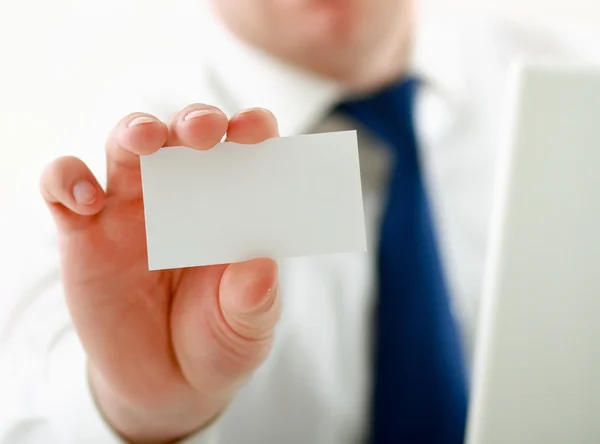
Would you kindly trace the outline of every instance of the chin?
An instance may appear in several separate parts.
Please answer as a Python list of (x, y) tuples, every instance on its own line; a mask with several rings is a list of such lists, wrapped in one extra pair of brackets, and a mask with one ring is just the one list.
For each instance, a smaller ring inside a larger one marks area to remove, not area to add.
[(361, 21), (357, 12), (354, 8), (348, 6), (348, 0), (316, 0), (311, 2), (303, 17), (301, 28), (306, 30), (310, 33), (312, 38), (322, 42), (326, 46), (347, 46), (353, 43), (358, 33)]
[(322, 38), (320, 43), (303, 47), (301, 51), (297, 52), (291, 62), (319, 75), (336, 81), (353, 91), (360, 93), (376, 90), (396, 81), (403, 76), (407, 69), (410, 46), (400, 41), (398, 45), (387, 47), (381, 44), (373, 45), (368, 44), (369, 42), (359, 40), (349, 43), (341, 43), (337, 41), (325, 42)]

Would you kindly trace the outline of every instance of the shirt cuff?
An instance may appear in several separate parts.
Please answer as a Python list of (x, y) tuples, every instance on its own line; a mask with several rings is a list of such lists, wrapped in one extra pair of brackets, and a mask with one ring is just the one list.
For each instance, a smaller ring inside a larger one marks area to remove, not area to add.
[[(87, 367), (87, 358), (79, 340), (72, 329), (62, 335), (49, 353), (48, 370), (48, 418), (59, 442), (65, 444), (127, 444), (106, 422), (98, 409), (89, 386)], [(183, 440), (180, 444), (217, 444), (216, 425), (212, 426)]]

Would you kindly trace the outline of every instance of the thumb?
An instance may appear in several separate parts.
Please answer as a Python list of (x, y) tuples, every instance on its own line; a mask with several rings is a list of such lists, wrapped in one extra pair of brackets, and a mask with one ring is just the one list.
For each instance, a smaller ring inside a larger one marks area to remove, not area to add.
[(277, 289), (277, 264), (271, 259), (257, 259), (250, 262), (230, 264), (222, 276), (219, 294), (222, 313), (225, 321), (231, 329), (233, 333), (249, 341), (259, 341), (270, 338), (280, 314), (280, 300)]
[[(202, 297), (192, 297), (176, 311), (181, 313), (180, 331), (175, 332), (175, 341), (181, 345), (178, 355), (183, 372), (188, 382), (200, 393), (216, 395), (228, 393), (236, 388), (266, 359), (271, 348), (275, 328), (281, 312), (281, 302), (277, 282), (277, 264), (271, 259), (257, 259), (246, 262), (231, 264), (224, 269), (220, 267), (210, 267), (196, 269), (221, 279), (215, 279), (215, 287)], [(210, 290), (210, 286), (202, 285), (203, 290)]]

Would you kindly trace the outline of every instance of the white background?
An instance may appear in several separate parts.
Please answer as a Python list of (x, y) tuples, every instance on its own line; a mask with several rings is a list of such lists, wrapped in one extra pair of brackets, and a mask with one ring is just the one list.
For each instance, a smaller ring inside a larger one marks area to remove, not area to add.
[[(103, 121), (95, 122), (86, 121), (89, 112), (110, 96), (111, 86), (128, 66), (145, 63), (168, 63), (181, 60), (193, 61), (205, 45), (213, 43), (204, 34), (204, 0), (0, 0), (0, 175), (0, 219), (10, 201), (20, 203), (18, 195), (34, 186), (42, 166), (58, 154), (84, 152), (89, 156), (101, 156), (104, 136), (122, 110), (116, 106), (108, 113), (94, 113)], [(422, 0), (428, 12), (439, 14), (458, 10), (486, 12), (528, 21), (600, 23), (600, 0)]]
[[(0, 0), (0, 132), (0, 218), (8, 202), (35, 182), (42, 166), (57, 155), (82, 151), (91, 155), (102, 156), (103, 144), (108, 129), (122, 116), (113, 109), (110, 115), (90, 111), (106, 101), (111, 87), (129, 66), (147, 63), (168, 63), (178, 60), (193, 60), (206, 42), (202, 29), (203, 1), (179, 0), (151, 1), (141, 0)], [(94, 122), (85, 121), (90, 115), (101, 116), (106, 121)], [(81, 137), (85, 131), (90, 137)]]
[(519, 21), (537, 24), (541, 23), (548, 24), (563, 24), (567, 25), (580, 24), (596, 24), (600, 25), (600, 1), (596, 0), (416, 0), (426, 4), (427, 8), (439, 13), (450, 11), (462, 10), (471, 13), (484, 13)]

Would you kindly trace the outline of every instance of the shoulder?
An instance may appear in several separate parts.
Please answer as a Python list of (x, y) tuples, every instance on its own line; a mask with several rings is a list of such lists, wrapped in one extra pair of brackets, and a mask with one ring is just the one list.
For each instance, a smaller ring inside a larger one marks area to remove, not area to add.
[(596, 63), (600, 61), (600, 47), (593, 43), (600, 41), (600, 30), (585, 26), (573, 27), (542, 25), (533, 25), (481, 15), (456, 14), (451, 16), (428, 16), (423, 19), (417, 34), (417, 48), (416, 55), (423, 60), (417, 60), (417, 65), (440, 86), (453, 93), (453, 97), (468, 108), (480, 108), (485, 102), (495, 107), (503, 95), (510, 68), (514, 61), (521, 59), (546, 60), (573, 62), (591, 61)]

